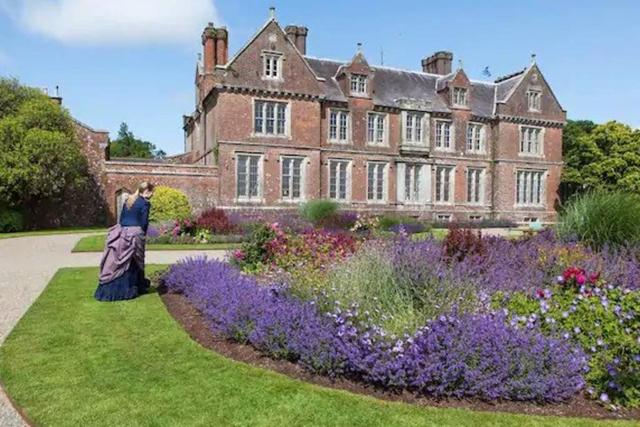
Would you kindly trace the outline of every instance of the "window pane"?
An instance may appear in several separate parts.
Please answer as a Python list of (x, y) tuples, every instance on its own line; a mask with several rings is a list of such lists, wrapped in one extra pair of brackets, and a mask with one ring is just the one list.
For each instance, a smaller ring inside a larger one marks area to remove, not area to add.
[(339, 116), (340, 118), (340, 140), (342, 141), (346, 141), (347, 139), (347, 127), (348, 129), (347, 119), (348, 117), (346, 112), (341, 112)]
[(329, 167), (330, 169), (330, 176), (329, 193), (329, 197), (332, 198), (337, 198), (337, 163), (334, 161), (330, 161)]
[(243, 196), (247, 196), (246, 186), (248, 181), (246, 179), (247, 175), (247, 171), (246, 167), (247, 157), (245, 156), (238, 156), (237, 165), (237, 197)]
[(368, 141), (370, 142), (374, 142), (375, 128), (374, 130), (375, 121), (375, 117), (373, 114), (369, 114), (368, 117)]
[(346, 199), (347, 197), (347, 170), (348, 162), (344, 161), (340, 163), (340, 184), (339, 191), (340, 189), (339, 198), (342, 199)]
[(263, 118), (264, 120), (263, 113), (264, 103), (262, 102), (255, 102), (254, 111), (255, 116), (254, 119), (254, 131), (257, 133), (262, 133), (263, 131)]
[(329, 133), (329, 138), (333, 140), (337, 139), (337, 112), (333, 111), (330, 112)]

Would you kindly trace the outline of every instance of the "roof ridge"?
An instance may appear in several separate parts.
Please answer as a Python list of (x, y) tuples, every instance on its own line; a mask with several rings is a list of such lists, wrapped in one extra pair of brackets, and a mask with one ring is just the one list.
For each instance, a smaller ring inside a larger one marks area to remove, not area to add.
[(499, 77), (493, 81), (495, 82), (493, 83), (500, 83), (520, 75), (524, 73), (527, 69), (527, 67), (523, 68), (523, 69), (504, 76)]

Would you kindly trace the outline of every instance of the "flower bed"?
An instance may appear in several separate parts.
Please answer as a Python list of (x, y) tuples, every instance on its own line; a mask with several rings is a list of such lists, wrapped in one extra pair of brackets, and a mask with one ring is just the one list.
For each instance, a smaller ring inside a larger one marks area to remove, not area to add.
[(499, 315), (469, 315), (458, 318), (444, 316), (430, 322), (411, 336), (392, 340), (386, 338), (383, 330), (367, 322), (355, 306), (343, 311), (338, 308), (332, 313), (321, 313), (313, 301), (302, 301), (290, 295), (285, 287), (259, 285), (255, 278), (244, 275), (228, 264), (202, 259), (190, 259), (174, 265), (164, 277), (164, 283), (171, 292), (183, 293), (204, 315), (215, 331), (237, 341), (248, 343), (272, 357), (296, 361), (309, 370), (334, 376), (343, 375), (387, 388), (406, 389), (435, 396), (462, 396), (492, 399), (555, 401), (566, 399), (582, 387), (585, 358), (581, 351), (564, 340), (545, 337), (540, 333), (510, 327)]
[(344, 231), (306, 229), (292, 233), (277, 224), (255, 227), (247, 242), (229, 257), (233, 266), (196, 259), (174, 266), (164, 279), (170, 291), (182, 293), (201, 311), (217, 333), (252, 346), (270, 356), (295, 361), (313, 372), (348, 378), (392, 390), (405, 390), (432, 396), (473, 397), (486, 400), (505, 399), (543, 402), (564, 400), (584, 389), (589, 395), (613, 406), (640, 407), (640, 290), (637, 280), (640, 263), (635, 249), (593, 250), (576, 243), (559, 242), (551, 231), (518, 240), (482, 236), (473, 231), (451, 229), (445, 241), (411, 239), (402, 231), (392, 238), (374, 238), (367, 227), (365, 235)]

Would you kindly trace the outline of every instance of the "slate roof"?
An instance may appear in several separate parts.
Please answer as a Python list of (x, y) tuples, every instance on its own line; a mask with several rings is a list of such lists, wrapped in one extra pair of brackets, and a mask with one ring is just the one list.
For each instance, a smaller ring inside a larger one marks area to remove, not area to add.
[[(416, 71), (402, 70), (388, 67), (376, 66), (370, 66), (375, 74), (373, 100), (376, 105), (392, 107), (399, 107), (402, 99), (414, 99), (430, 104), (429, 111), (438, 112), (449, 112), (450, 110), (444, 100), (437, 92), (437, 88), (441, 88), (446, 81), (451, 79), (455, 76), (455, 72), (444, 76)], [(502, 83), (470, 81), (470, 107), (473, 114), (483, 117), (492, 117), (496, 100), (496, 92), (507, 95), (519, 80), (516, 76)], [(305, 56), (306, 60), (318, 76), (325, 80), (320, 82), (324, 89), (325, 95), (328, 100), (343, 102), (347, 101), (338, 84), (335, 77), (340, 67), (348, 65), (346, 62)]]

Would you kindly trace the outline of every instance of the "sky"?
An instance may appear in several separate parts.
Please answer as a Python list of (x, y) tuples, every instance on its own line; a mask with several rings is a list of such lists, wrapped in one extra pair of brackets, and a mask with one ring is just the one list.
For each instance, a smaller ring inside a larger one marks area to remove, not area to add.
[(483, 0), (432, 1), (376, 0), (358, 1), (228, 0), (0, 0), (0, 76), (16, 77), (26, 85), (49, 88), (51, 94), (58, 85), (65, 105), (76, 118), (96, 128), (109, 130), (114, 139), (121, 122), (126, 122), (135, 134), (174, 155), (183, 151), (182, 115), (191, 113), (195, 106), (194, 74), (196, 57), (201, 50), (200, 34), (208, 21), (229, 29), (230, 57), (248, 41), (267, 19), (269, 6), (275, 6), (277, 19), (281, 25), (296, 24), (308, 26), (307, 53), (312, 56), (350, 60), (359, 41), (370, 64), (420, 70), (420, 59), (438, 50), (450, 50), (472, 79), (487, 79), (482, 72), (488, 66), (493, 79), (528, 66), (532, 52), (537, 55), (537, 63), (571, 119), (590, 119), (598, 123), (615, 119), (640, 129), (640, 0)]

